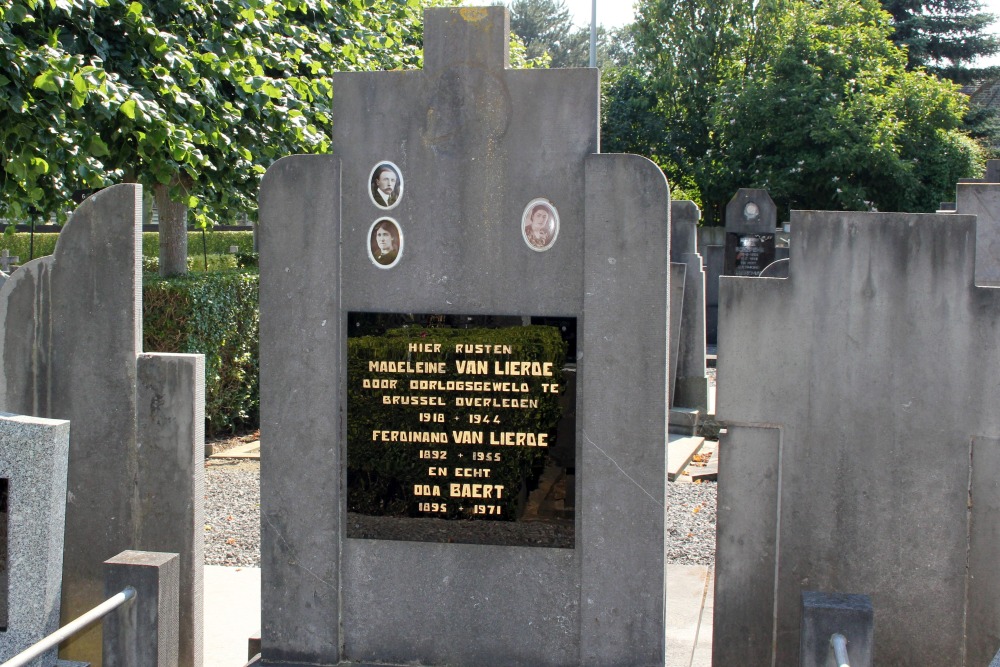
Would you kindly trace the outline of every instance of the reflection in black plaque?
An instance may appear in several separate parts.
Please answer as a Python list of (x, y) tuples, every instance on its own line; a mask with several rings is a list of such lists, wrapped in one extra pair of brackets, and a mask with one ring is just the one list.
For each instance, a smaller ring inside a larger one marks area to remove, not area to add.
[(775, 258), (775, 234), (771, 233), (743, 234), (733, 233), (726, 233), (724, 275), (751, 277), (757, 277)]
[(575, 346), (576, 318), (349, 313), (347, 363), (347, 537), (518, 546), (575, 547), (575, 358), (570, 351)]

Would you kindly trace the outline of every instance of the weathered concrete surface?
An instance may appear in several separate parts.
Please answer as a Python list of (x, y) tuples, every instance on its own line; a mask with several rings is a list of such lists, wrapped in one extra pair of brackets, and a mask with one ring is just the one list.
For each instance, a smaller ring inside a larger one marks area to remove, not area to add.
[(136, 590), (135, 597), (108, 615), (98, 627), (102, 632), (103, 667), (178, 667), (179, 657), (180, 562), (177, 554), (140, 551), (125, 551), (104, 562), (105, 577), (104, 594), (108, 599), (130, 586)]
[(967, 184), (959, 183), (956, 188), (956, 210), (957, 214), (977, 215), (976, 237), (975, 280), (977, 285), (988, 286), (1000, 286), (1000, 184)]
[(144, 551), (178, 553), (181, 606), (179, 614), (179, 665), (203, 665), (204, 511), (204, 406), (205, 364), (203, 354), (147, 354), (139, 355), (137, 376), (138, 444), (139, 453), (138, 500), (139, 521), (141, 532), (135, 544)]
[(1000, 432), (1000, 289), (974, 287), (975, 220), (972, 216), (793, 212), (789, 278), (721, 280), (718, 415), (730, 428), (720, 453), (715, 642), (715, 664), (770, 664), (772, 637), (777, 643), (776, 664), (793, 664), (798, 655), (799, 595), (801, 588), (871, 594), (876, 609), (875, 662), (880, 665), (983, 665), (1000, 645), (998, 560), (1000, 544), (995, 526), (998, 465), (995, 443)]
[[(334, 156), (285, 158), (269, 170), (261, 187), (261, 231), (262, 646), (264, 664), (394, 663), (508, 665), (663, 664), (663, 540), (666, 424), (668, 189), (661, 172), (649, 161), (635, 157), (594, 155), (598, 144), (598, 78), (596, 70), (517, 71), (502, 69), (507, 41), (505, 9), (494, 7), (426, 11), (427, 59), (424, 71), (336, 74)], [(344, 397), (342, 387), (345, 314), (351, 310), (572, 316), (580, 323), (577, 422), (577, 544), (574, 550), (345, 539), (342, 522)], [(406, 234), (405, 252), (392, 270), (379, 269), (367, 256), (368, 230), (378, 213), (368, 195), (370, 169), (384, 159), (399, 165), (407, 187), (392, 214)], [(519, 224), (526, 202), (544, 196), (558, 209), (562, 224), (556, 244), (543, 253), (525, 245)]]
[[(0, 579), (4, 589), (0, 596), (6, 628), (0, 635), (0, 661), (5, 661), (58, 630), (63, 556), (63, 540), (69, 436), (69, 422), (0, 413), (0, 478), (7, 481), (7, 507), (6, 526), (2, 527), (5, 537), (5, 568)], [(57, 657), (54, 648), (37, 660), (52, 665)]]
[(681, 330), (678, 343), (676, 378), (672, 384), (671, 405), (700, 409), (703, 414), (707, 409), (706, 342), (706, 281), (702, 258), (697, 251), (697, 223), (701, 216), (700, 210), (692, 201), (671, 201), (671, 261), (686, 264), (683, 300), (681, 304), (671, 301), (672, 310), (680, 305), (683, 311)]
[[(141, 186), (119, 185), (101, 191), (84, 200), (61, 233), (54, 255), (27, 263), (0, 288), (0, 379), (0, 409), (54, 419), (68, 419), (74, 424), (70, 439), (62, 597), (62, 624), (103, 602), (103, 561), (127, 549), (140, 548), (140, 539), (172, 531), (185, 532), (192, 528), (190, 514), (144, 520), (137, 483), (142, 476), (147, 488), (171, 489), (164, 481), (176, 473), (176, 459), (155, 461), (143, 469), (138, 444), (137, 357), (141, 351)], [(89, 629), (66, 643), (61, 657), (101, 664), (100, 627)], [(160, 411), (144, 434), (149, 441), (165, 444), (173, 428), (171, 415)], [(177, 545), (161, 544), (164, 550), (183, 552), (191, 559), (192, 536), (188, 535)], [(160, 396), (164, 405), (178, 405), (197, 391), (188, 387), (178, 396)], [(200, 593), (187, 587), (183, 593), (188, 608)], [(200, 493), (180, 504), (204, 502)], [(185, 641), (194, 642), (195, 638), (185, 633)], [(160, 424), (168, 430), (157, 435)], [(184, 488), (193, 489), (193, 479)]]

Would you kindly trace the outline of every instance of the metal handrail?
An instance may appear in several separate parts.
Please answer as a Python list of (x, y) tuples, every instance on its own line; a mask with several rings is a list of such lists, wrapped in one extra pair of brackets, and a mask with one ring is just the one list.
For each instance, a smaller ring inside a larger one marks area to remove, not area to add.
[(124, 590), (96, 607), (92, 609), (45, 638), (0, 665), (0, 667), (25, 667), (29, 662), (100, 619), (135, 597), (136, 591), (132, 586), (126, 586)]
[(847, 650), (847, 640), (845, 636), (839, 633), (836, 633), (831, 636), (830, 641), (834, 651), (835, 660), (838, 667), (850, 667), (849, 662), (849, 658)]

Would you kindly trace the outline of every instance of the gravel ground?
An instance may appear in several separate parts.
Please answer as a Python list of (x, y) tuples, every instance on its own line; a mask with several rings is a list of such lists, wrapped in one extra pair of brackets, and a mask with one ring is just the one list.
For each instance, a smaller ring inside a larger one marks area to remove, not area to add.
[(715, 553), (716, 505), (717, 484), (713, 482), (694, 483), (686, 482), (668, 483), (667, 540), (667, 562), (671, 564), (695, 564), (713, 566)]
[[(206, 461), (205, 556), (205, 564), (260, 567), (259, 490), (259, 462), (221, 459)], [(710, 566), (714, 564), (716, 512), (716, 484), (712, 482), (699, 483), (678, 482), (668, 484), (668, 537), (667, 562), (673, 564), (697, 564)]]
[(259, 462), (233, 459), (210, 459), (206, 461), (205, 480), (205, 563), (211, 565), (260, 567), (260, 509)]

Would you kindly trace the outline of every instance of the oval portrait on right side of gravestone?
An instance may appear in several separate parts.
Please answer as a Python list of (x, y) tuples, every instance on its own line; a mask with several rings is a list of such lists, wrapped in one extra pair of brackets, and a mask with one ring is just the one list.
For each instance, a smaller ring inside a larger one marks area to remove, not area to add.
[(391, 268), (397, 264), (402, 254), (404, 241), (402, 232), (398, 222), (391, 218), (381, 218), (372, 223), (369, 232), (368, 254), (373, 263), (380, 268), (386, 269)]
[(546, 198), (537, 198), (530, 201), (525, 208), (521, 220), (522, 235), (529, 248), (539, 252), (547, 250), (552, 247), (558, 235), (560, 226), (558, 211)]
[(373, 203), (380, 208), (388, 210), (396, 206), (403, 195), (404, 185), (401, 172), (397, 165), (388, 161), (383, 161), (375, 165), (370, 174), (370, 196)]

